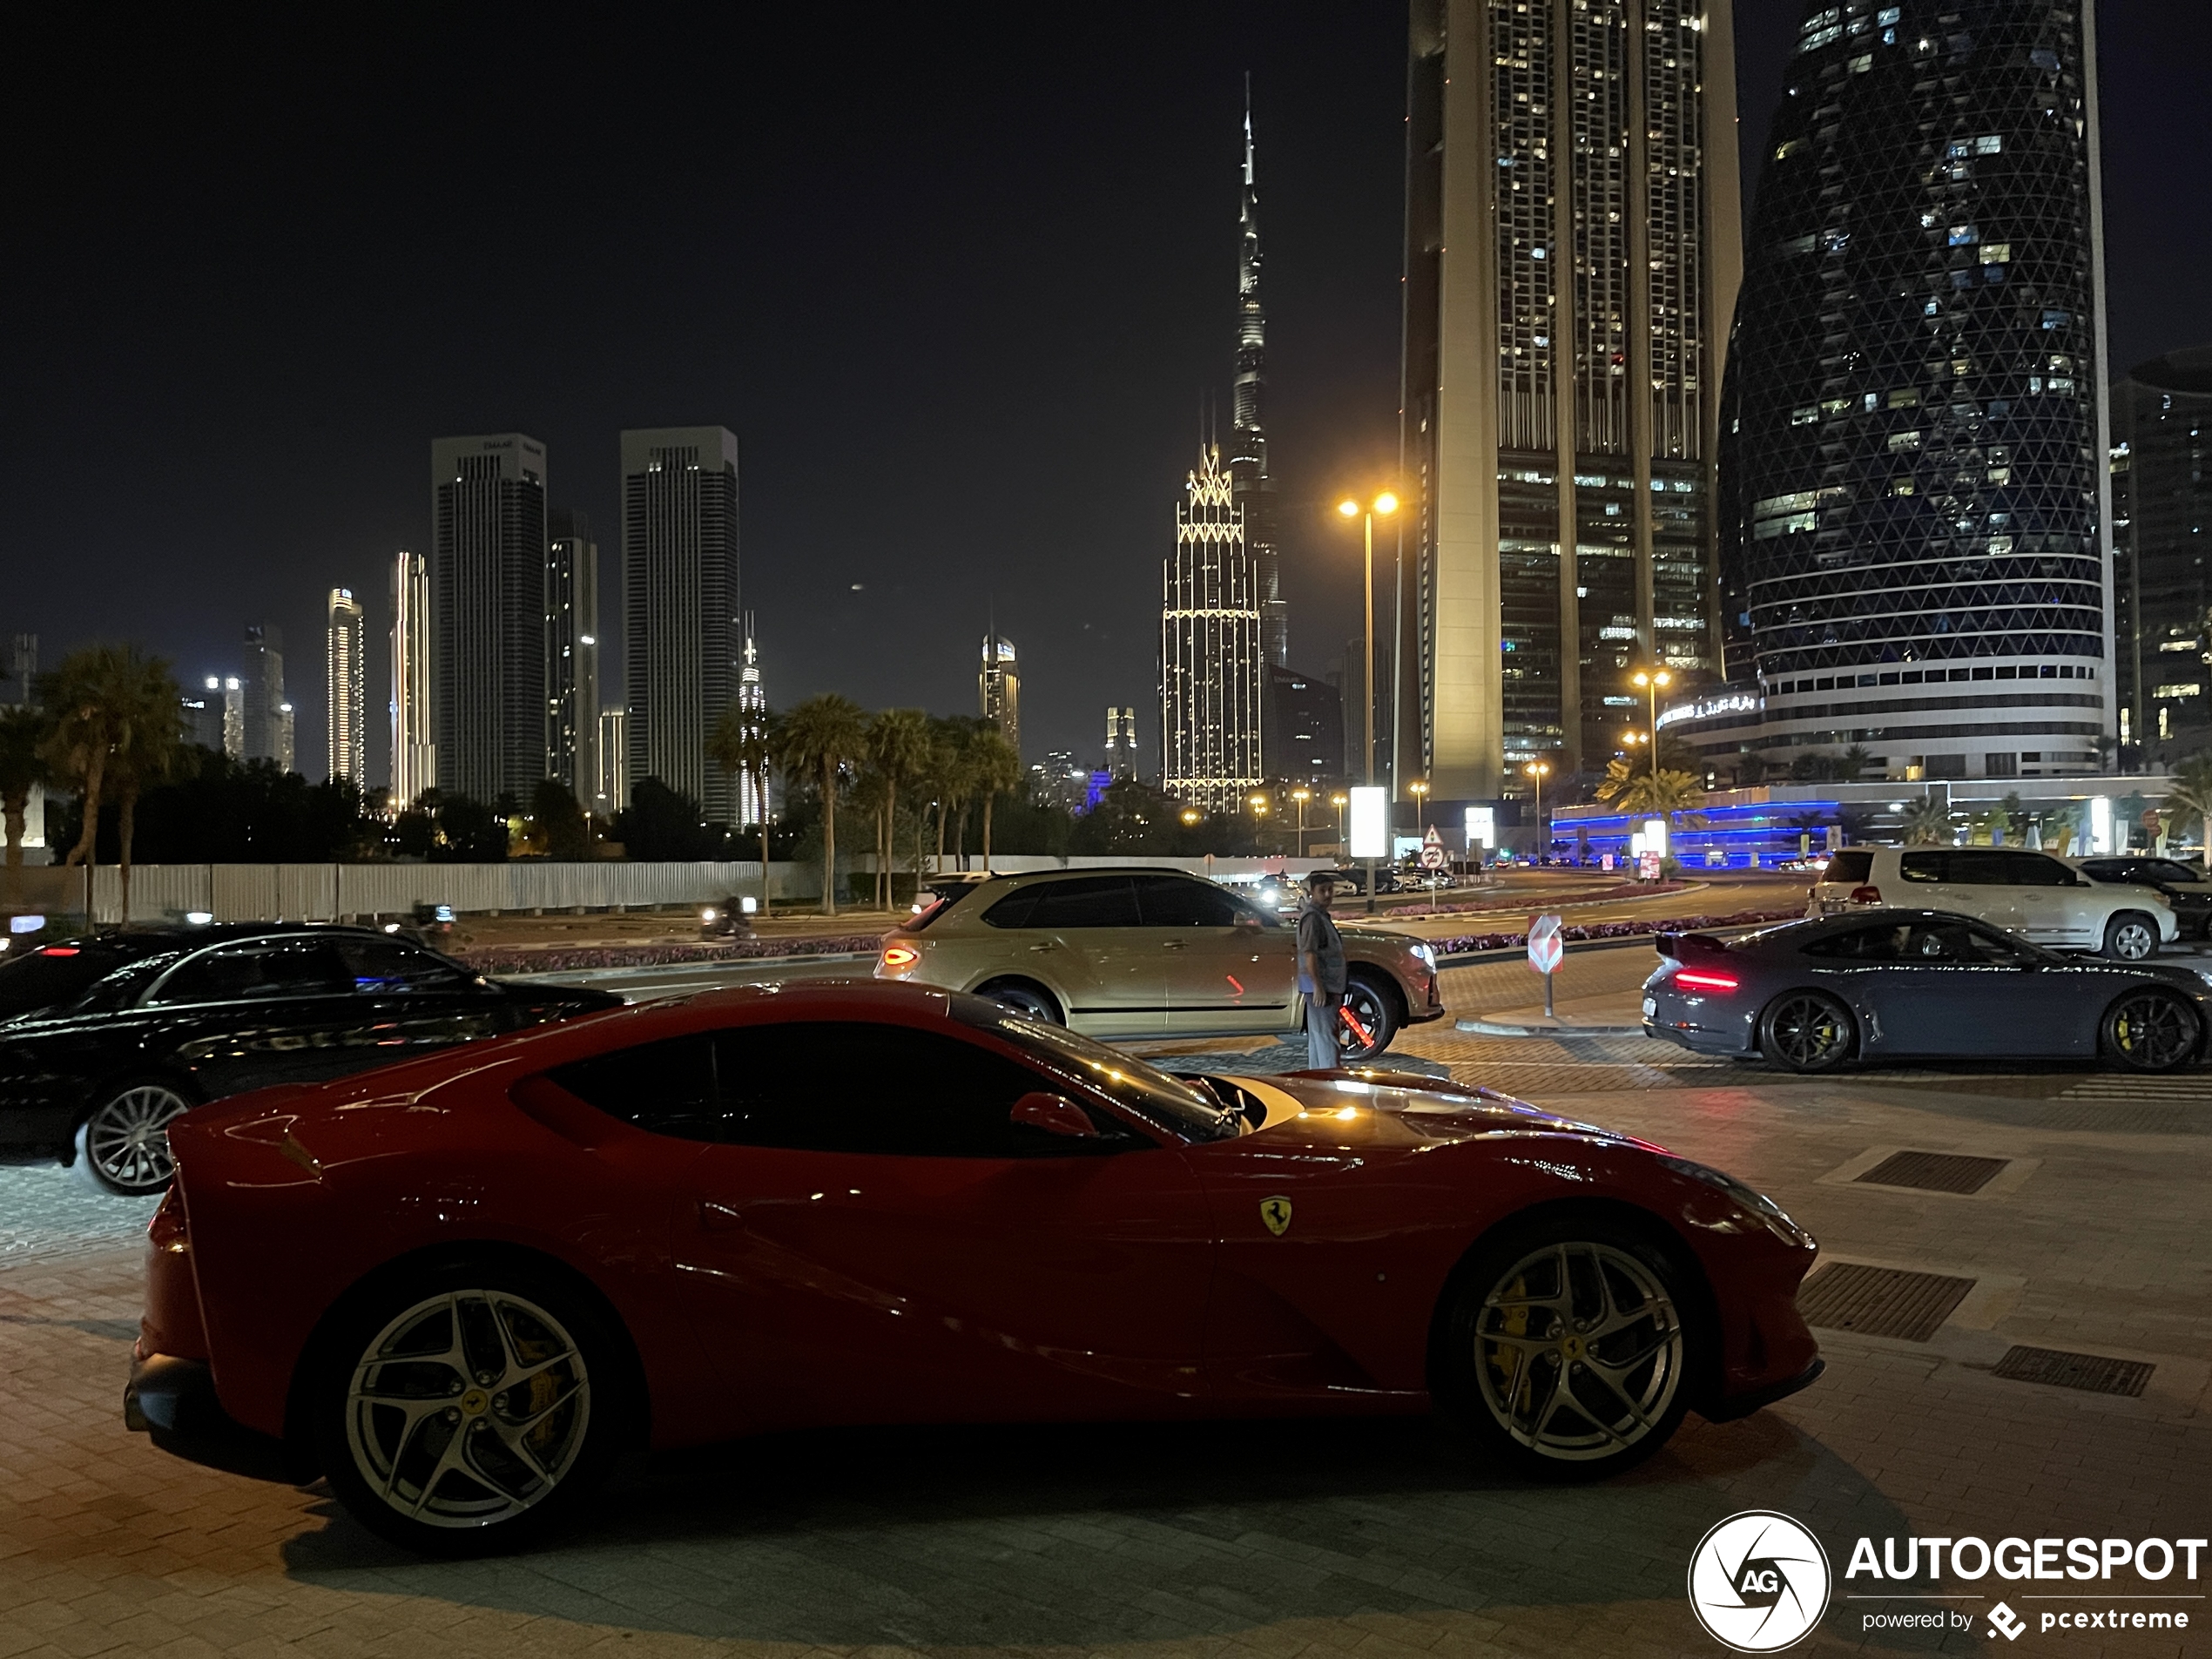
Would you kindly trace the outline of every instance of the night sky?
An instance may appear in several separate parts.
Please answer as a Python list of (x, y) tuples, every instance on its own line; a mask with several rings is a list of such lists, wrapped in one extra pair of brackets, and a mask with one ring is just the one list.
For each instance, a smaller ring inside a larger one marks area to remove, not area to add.
[[(519, 428), (549, 445), (550, 503), (589, 510), (602, 548), (605, 633), (619, 637), (617, 434), (624, 427), (722, 422), (740, 438), (743, 575), (775, 705), (833, 689), (863, 702), (973, 712), (976, 649), (990, 611), (1024, 655), (1025, 748), (1097, 757), (1106, 704), (1137, 705), (1151, 743), (1159, 570), (1206, 395), (1225, 401), (1230, 368), (1243, 73), (1255, 86), (1269, 314), (1271, 466), (1279, 485), (1294, 664), (1326, 673), (1358, 627), (1355, 544), (1327, 509), (1343, 488), (1386, 479), (1396, 453), (1405, 10), (1365, 0), (1337, 5), (842, 8), (608, 10), (596, 22), (530, 10), (260, 13), (253, 24), (83, 9), (6, 25), (12, 104), (3, 169), (10, 256), (0, 266), (0, 634), (37, 631), (48, 663), (91, 637), (132, 638), (173, 660), (181, 679), (234, 671), (246, 623), (282, 627), (303, 772), (323, 768), (322, 597), (334, 584), (367, 594), (371, 630), (372, 776), (382, 777), (386, 556), (428, 543), (431, 438)], [(2121, 365), (2211, 338), (2210, 8), (2114, 0), (2101, 13), (2112, 360)], [(1786, 69), (1797, 0), (1739, 0), (1739, 82), (1748, 170)]]

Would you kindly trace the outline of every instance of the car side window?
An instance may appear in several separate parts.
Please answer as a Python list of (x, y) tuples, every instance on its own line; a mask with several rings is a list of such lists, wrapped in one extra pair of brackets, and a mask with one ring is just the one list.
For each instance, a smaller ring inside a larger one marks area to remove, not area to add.
[(1962, 920), (1913, 925), (1903, 950), (1905, 961), (1924, 964), (2015, 966), (2032, 955), (2000, 932), (1979, 927)]
[(1947, 853), (1946, 880), (1952, 885), (2006, 886), (2014, 884), (2013, 855), (1996, 850), (1959, 849)]
[(2004, 860), (2009, 885), (2057, 887), (2073, 886), (2074, 878), (2073, 871), (2054, 859), (2040, 853), (2022, 851), (2006, 853)]
[(159, 984), (147, 1000), (151, 1005), (282, 1000), (351, 994), (354, 980), (328, 941), (307, 938), (251, 940), (222, 947), (185, 961)]
[(332, 941), (358, 993), (378, 995), (449, 994), (463, 990), (473, 982), (461, 969), (427, 952), (395, 941), (340, 936)]
[(1064, 1156), (1132, 1149), (1149, 1143), (1106, 1114), (1086, 1108), (1100, 1134), (1096, 1139), (1068, 1136), (1010, 1121), (1014, 1104), (1032, 1091), (1061, 1092), (1049, 1076), (978, 1044), (939, 1033), (892, 1025), (828, 1022), (739, 1027), (717, 1034), (718, 1064), (727, 1115), (726, 1139), (745, 1145), (879, 1156), (1008, 1158)]
[(1150, 927), (1228, 927), (1237, 922), (1243, 909), (1232, 896), (1214, 884), (1196, 879), (1170, 876), (1139, 876), (1135, 882), (1143, 926)]
[(1913, 882), (1940, 883), (1946, 880), (1949, 853), (1939, 850), (1908, 850), (1900, 855), (1900, 873), (1905, 880)]
[(1893, 961), (1899, 959), (1901, 943), (1906, 930), (1894, 924), (1873, 924), (1849, 929), (1817, 941), (1804, 948), (1806, 955), (1861, 961)]
[(602, 1112), (651, 1133), (693, 1141), (711, 1142), (725, 1138), (725, 1116), (717, 1078), (715, 1044), (711, 1035), (700, 1035), (635, 1045), (570, 1063), (549, 1074), (556, 1083)]
[(1831, 859), (1821, 879), (1829, 883), (1860, 885), (1871, 880), (1873, 856), (1871, 849), (1849, 849), (1837, 852)]
[(995, 927), (1042, 929), (1076, 929), (1140, 926), (1135, 893), (1129, 876), (1081, 877), (1035, 884), (1001, 899), (984, 916), (985, 922)]

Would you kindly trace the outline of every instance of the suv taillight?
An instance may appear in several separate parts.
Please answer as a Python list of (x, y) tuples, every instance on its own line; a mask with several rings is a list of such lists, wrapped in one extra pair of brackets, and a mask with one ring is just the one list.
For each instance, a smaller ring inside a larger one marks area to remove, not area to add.
[(1856, 887), (1850, 893), (1849, 899), (1850, 903), (1878, 906), (1884, 901), (1878, 887), (1872, 885), (1863, 885)]

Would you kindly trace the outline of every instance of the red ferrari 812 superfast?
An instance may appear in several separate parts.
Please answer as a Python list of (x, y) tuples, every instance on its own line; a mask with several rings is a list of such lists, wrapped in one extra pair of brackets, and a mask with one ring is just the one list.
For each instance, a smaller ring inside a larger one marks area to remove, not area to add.
[(169, 1130), (179, 1174), (152, 1226), (147, 1308), (125, 1406), (129, 1421), (187, 1456), (223, 1436), (274, 1440), (294, 1479), (320, 1472), (363, 1523), (405, 1547), (446, 1554), (517, 1547), (571, 1521), (623, 1453), (809, 1426), (1443, 1411), (1511, 1467), (1554, 1479), (1606, 1475), (1653, 1452), (1692, 1408), (1711, 1420), (1741, 1416), (1811, 1381), (1822, 1364), (1793, 1299), (1817, 1247), (1776, 1204), (1734, 1179), (1638, 1141), (1439, 1079), (1368, 1070), (1190, 1081), (981, 999), (893, 983), (765, 985), (597, 1014), (320, 1086), (273, 1089), (192, 1110)]

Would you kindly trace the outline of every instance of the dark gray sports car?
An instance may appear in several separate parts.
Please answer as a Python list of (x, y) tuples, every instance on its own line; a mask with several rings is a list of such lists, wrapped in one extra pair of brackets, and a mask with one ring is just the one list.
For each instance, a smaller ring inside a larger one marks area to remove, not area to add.
[(1908, 1056), (2103, 1057), (2131, 1070), (2168, 1071), (2203, 1059), (2212, 1026), (2212, 983), (2188, 968), (2148, 961), (2131, 963), (2060, 955), (1977, 920), (1946, 912), (1888, 908), (1784, 924), (1726, 941), (1705, 934), (1659, 934), (1660, 967), (1645, 984), (1645, 1031), (1699, 1052), (1753, 1057), (1798, 1072), (1824, 1072), (1851, 1061)]

